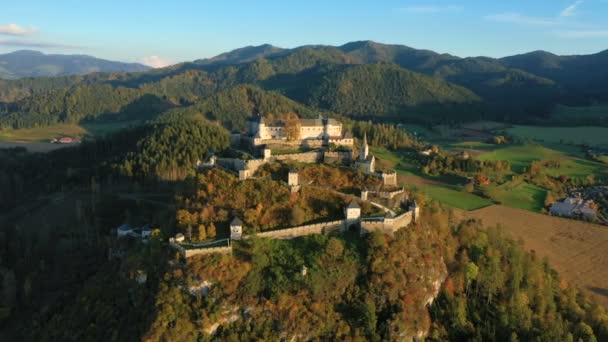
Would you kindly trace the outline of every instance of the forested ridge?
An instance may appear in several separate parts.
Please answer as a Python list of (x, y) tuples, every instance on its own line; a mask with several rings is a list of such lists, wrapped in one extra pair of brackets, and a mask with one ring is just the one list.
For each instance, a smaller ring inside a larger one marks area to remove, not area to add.
[[(95, 74), (83, 76), (64, 76), (53, 78), (23, 79), (0, 82), (0, 126), (6, 129), (65, 122), (73, 123), (102, 116), (110, 120), (125, 120), (138, 115), (128, 111), (137, 103), (139, 118), (150, 119), (173, 106), (181, 107), (204, 101), (211, 106), (217, 106), (209, 97), (241, 85), (253, 85), (265, 90), (277, 91), (313, 110), (325, 110), (352, 117), (365, 116), (397, 120), (405, 115), (410, 119), (464, 121), (482, 118), (506, 119), (519, 121), (548, 116), (555, 103), (586, 104), (604, 100), (601, 89), (607, 87), (593, 71), (606, 64), (606, 53), (572, 58), (533, 54), (501, 59), (480, 57), (464, 59), (406, 47), (368, 42), (353, 42), (340, 47), (309, 46), (288, 50), (275, 49), (243, 50), (220, 58), (180, 64), (163, 69), (140, 73)], [(537, 58), (551, 59), (565, 69), (558, 73), (543, 68)], [(207, 110), (221, 110), (218, 106)]]

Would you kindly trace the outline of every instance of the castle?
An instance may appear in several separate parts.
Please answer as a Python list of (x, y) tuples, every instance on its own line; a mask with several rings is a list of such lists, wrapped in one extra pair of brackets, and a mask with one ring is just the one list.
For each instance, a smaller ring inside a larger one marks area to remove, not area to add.
[(353, 140), (350, 136), (343, 134), (342, 124), (336, 120), (320, 116), (316, 119), (297, 119), (290, 122), (283, 120), (276, 120), (270, 121), (260, 115), (255, 115), (247, 119), (245, 139), (249, 140), (252, 146), (257, 146), (272, 143), (283, 143), (289, 141), (296, 144), (312, 146), (322, 146), (331, 143), (344, 146), (353, 146)]

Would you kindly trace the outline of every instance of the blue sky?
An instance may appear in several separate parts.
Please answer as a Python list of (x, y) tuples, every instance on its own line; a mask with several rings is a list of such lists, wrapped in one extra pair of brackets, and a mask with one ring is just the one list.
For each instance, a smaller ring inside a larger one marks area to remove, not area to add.
[(105, 0), (6, 0), (0, 7), (0, 53), (23, 49), (34, 49), (49, 53), (76, 53), (129, 62), (138, 61), (158, 65), (209, 57), (238, 47), (267, 43), (282, 47), (292, 47), (308, 44), (340, 45), (350, 41), (363, 40), (400, 44), (463, 56), (487, 56), (498, 57), (542, 49), (560, 54), (586, 54), (608, 49), (608, 0), (490, 0), (468, 1), (433, 0), (370, 1), (314, 0), (301, 1), (223, 0), (218, 1), (192, 0), (155, 1)]

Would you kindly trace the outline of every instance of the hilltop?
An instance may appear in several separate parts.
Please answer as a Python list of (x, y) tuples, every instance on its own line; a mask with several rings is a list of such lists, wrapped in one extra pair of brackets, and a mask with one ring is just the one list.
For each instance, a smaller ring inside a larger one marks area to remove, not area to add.
[[(268, 44), (241, 48), (210, 58), (142, 72), (113, 72), (71, 76), (64, 76), (0, 81), (0, 125), (3, 129), (26, 128), (61, 123), (78, 123), (102, 116), (106, 120), (123, 120), (127, 118), (152, 119), (168, 109), (189, 107), (200, 102), (207, 102), (206, 112), (223, 111), (210, 106), (221, 104), (213, 99), (238, 87), (253, 87), (279, 94), (298, 104), (301, 112), (325, 111), (352, 118), (400, 122), (407, 120), (429, 125), (442, 122), (459, 123), (481, 119), (486, 119), (520, 123), (553, 122), (555, 109), (558, 105), (581, 106), (601, 103), (606, 100), (608, 55), (605, 51), (593, 55), (559, 56), (543, 51), (497, 59), (486, 57), (461, 57), (399, 45), (383, 44), (371, 41), (357, 41), (338, 46), (310, 45), (287, 49), (276, 47)], [(43, 55), (33, 52), (19, 52), (29, 58), (63, 58), (58, 55)], [(95, 68), (85, 63), (81, 72)], [(77, 56), (86, 60), (98, 60), (91, 57)], [(37, 73), (35, 67), (27, 69), (30, 73)], [(580, 124), (580, 120), (572, 116), (571, 121)], [(128, 115), (112, 115), (127, 111)], [(559, 124), (568, 124), (562, 118)]]
[(45, 54), (39, 51), (22, 50), (0, 55), (0, 78), (9, 79), (14, 79), (28, 77), (44, 77), (64, 75), (78, 75), (99, 72), (141, 72), (150, 70), (150, 67), (137, 63), (126, 63), (106, 60), (86, 55), (75, 55)]

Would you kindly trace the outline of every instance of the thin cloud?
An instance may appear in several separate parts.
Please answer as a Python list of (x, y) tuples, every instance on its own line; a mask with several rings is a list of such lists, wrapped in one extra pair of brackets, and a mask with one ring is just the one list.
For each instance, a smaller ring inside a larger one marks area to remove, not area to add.
[(52, 48), (75, 49), (81, 49), (85, 47), (80, 46), (65, 44), (48, 42), (27, 40), (15, 39), (0, 39), (0, 46), (20, 47), (25, 48)]
[(604, 37), (608, 38), (608, 30), (567, 30), (565, 31), (561, 31), (557, 32), (557, 35), (564, 38), (604, 38)]
[(154, 55), (152, 56), (148, 56), (141, 58), (138, 62), (153, 68), (160, 68), (168, 66), (172, 64), (174, 64), (168, 60), (158, 56)]
[(515, 24), (524, 25), (549, 26), (556, 24), (556, 22), (553, 18), (537, 17), (528, 16), (515, 12), (507, 12), (499, 14), (485, 16), (484, 19), (492, 21)]
[(460, 6), (452, 5), (448, 5), (444, 6), (416, 6), (402, 7), (397, 9), (402, 12), (422, 14), (437, 13), (443, 12), (458, 11), (464, 9)]
[(8, 23), (10, 24), (0, 25), (0, 34), (4, 35), (21, 36), (29, 35), (37, 32), (38, 30), (36, 28), (30, 27), (23, 27), (18, 25), (14, 23)]
[(569, 17), (575, 15), (578, 8), (584, 1), (582, 0), (578, 0), (572, 4), (564, 9), (560, 14), (560, 17)]

